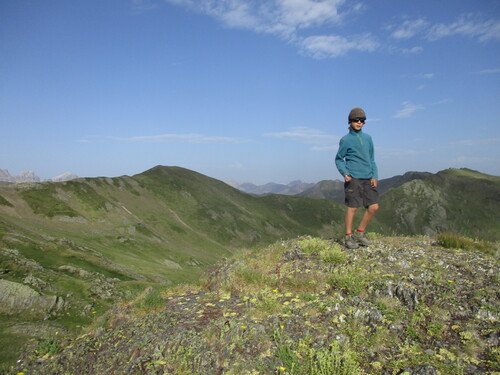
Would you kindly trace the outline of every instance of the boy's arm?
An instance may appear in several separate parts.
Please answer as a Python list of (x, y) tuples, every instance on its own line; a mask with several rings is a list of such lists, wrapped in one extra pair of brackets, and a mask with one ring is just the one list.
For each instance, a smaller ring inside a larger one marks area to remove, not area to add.
[(339, 143), (339, 148), (335, 158), (335, 163), (338, 170), (343, 177), (346, 178), (346, 176), (350, 176), (346, 166), (345, 158), (346, 152), (346, 148), (344, 142), (341, 140)]
[(378, 169), (377, 165), (375, 161), (374, 154), (374, 147), (373, 142), (370, 138), (371, 143), (370, 152), (370, 163), (372, 171), (372, 179), (376, 181), (378, 180)]

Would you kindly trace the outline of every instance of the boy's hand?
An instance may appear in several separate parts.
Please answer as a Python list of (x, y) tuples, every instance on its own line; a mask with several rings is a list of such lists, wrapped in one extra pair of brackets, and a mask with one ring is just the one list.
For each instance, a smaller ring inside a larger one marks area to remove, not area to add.
[(352, 177), (349, 175), (345, 175), (344, 178), (345, 178), (345, 182), (349, 182), (352, 181)]
[(378, 186), (378, 182), (377, 180), (372, 178), (370, 182), (371, 182), (371, 186), (372, 188), (376, 188)]

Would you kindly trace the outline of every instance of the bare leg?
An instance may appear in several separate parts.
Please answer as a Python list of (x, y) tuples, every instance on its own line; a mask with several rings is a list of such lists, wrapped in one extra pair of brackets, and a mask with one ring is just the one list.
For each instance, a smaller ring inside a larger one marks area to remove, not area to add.
[(352, 233), (352, 229), (354, 217), (355, 213), (357, 209), (356, 207), (347, 207), (345, 214), (345, 224), (346, 234), (348, 233)]
[[(370, 222), (379, 208), (379, 204), (373, 204), (368, 207), (365, 212), (358, 228), (359, 231), (365, 231), (367, 226)], [(346, 227), (347, 225), (347, 219), (346, 220)], [(346, 213), (346, 218), (347, 218), (347, 214)], [(352, 225), (352, 220), (351, 223)]]

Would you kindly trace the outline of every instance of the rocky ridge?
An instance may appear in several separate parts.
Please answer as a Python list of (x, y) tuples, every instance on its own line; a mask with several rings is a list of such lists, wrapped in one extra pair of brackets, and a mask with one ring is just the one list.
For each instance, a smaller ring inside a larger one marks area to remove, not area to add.
[[(499, 339), (498, 247), (487, 251), (448, 249), (438, 246), (430, 237), (378, 237), (372, 246), (351, 251), (345, 250), (334, 241), (310, 237), (302, 237), (294, 240), (279, 242), (264, 249), (255, 249), (226, 260), (206, 274), (201, 287), (187, 286), (162, 292), (152, 289), (145, 291), (141, 300), (117, 306), (85, 335), (61, 345), (61, 353), (37, 358), (27, 355), (16, 371), (32, 374), (196, 374), (403, 374), (407, 375), (460, 374), (495, 374), (500, 370)], [(147, 313), (137, 307), (148, 305)]]

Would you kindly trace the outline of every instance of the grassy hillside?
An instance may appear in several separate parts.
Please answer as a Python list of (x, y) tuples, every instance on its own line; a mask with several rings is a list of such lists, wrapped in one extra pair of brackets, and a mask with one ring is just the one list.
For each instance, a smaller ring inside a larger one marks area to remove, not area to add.
[[(40, 183), (0, 186), (0, 281), (3, 288), (0, 331), (0, 363), (15, 360), (20, 346), (33, 338), (45, 338), (58, 331), (61, 335), (78, 332), (119, 300), (133, 298), (150, 285), (170, 285), (197, 281), (203, 271), (224, 257), (228, 257), (244, 248), (268, 244), (277, 240), (305, 234), (332, 236), (342, 222), (342, 207), (333, 202), (285, 196), (254, 197), (243, 193), (219, 181), (185, 169), (173, 167), (156, 167), (141, 174), (114, 178), (90, 178), (58, 183)], [(45, 311), (36, 311), (34, 299), (36, 294), (41, 298), (56, 297), (60, 304)], [(7, 306), (32, 303), (19, 314)], [(23, 291), (23, 296), (7, 298), (7, 292), (18, 294)]]
[(448, 169), (428, 177), (424, 180), (414, 180), (396, 188), (390, 190), (381, 196), (381, 207), (377, 215), (377, 221), (380, 225), (382, 231), (403, 234), (423, 234), (434, 235), (441, 232), (452, 232), (466, 236), (489, 240), (500, 240), (500, 177), (488, 175), (466, 169)]
[(30, 374), (284, 374), (304, 375), (339, 374), (345, 375), (384, 374), (435, 374), (448, 375), (497, 374), (500, 367), (498, 322), (499, 300), (497, 295), (498, 275), (498, 247), (480, 245), (464, 250), (441, 247), (428, 237), (378, 237), (369, 249), (347, 251), (333, 241), (307, 236), (240, 253), (218, 265), (205, 275), (201, 286), (184, 286), (166, 291), (152, 289), (132, 303), (121, 305), (97, 319), (93, 328), (84, 335), (69, 342), (54, 336), (31, 357), (27, 356), (14, 370)]

